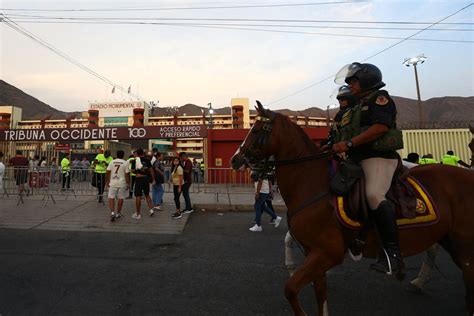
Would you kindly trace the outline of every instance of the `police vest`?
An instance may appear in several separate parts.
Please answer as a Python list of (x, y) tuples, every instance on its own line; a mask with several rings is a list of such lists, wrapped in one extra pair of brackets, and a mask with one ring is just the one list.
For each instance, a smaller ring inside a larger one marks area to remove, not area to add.
[[(367, 111), (369, 106), (362, 102), (348, 110), (344, 113), (339, 124), (335, 124), (334, 129), (336, 137), (335, 138), (336, 142), (343, 141), (347, 141), (367, 130), (371, 126), (361, 126), (361, 119), (362, 111)], [(391, 151), (401, 149), (403, 148), (403, 137), (402, 132), (395, 127), (395, 121), (393, 124), (385, 134), (372, 142), (372, 149), (378, 151)], [(371, 94), (365, 99), (367, 100), (374, 94)]]

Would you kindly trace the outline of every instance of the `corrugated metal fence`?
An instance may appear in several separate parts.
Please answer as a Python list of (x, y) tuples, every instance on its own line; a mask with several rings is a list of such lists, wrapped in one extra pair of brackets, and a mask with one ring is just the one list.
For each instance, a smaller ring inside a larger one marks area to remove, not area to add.
[(473, 136), (469, 129), (440, 129), (418, 130), (403, 130), (404, 144), (405, 148), (399, 151), (402, 158), (406, 157), (408, 153), (415, 152), (421, 156), (426, 154), (431, 153), (436, 160), (440, 160), (443, 155), (445, 155), (448, 150), (452, 150), (456, 156), (460, 157), (464, 162), (469, 163), (471, 156), (471, 152), (468, 146)]

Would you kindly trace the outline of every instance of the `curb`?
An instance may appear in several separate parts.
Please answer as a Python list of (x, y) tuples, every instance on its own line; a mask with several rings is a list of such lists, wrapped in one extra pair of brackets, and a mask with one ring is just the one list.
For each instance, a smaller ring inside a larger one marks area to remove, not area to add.
[[(255, 210), (253, 205), (235, 205), (213, 204), (206, 204), (198, 203), (193, 205), (195, 210), (202, 210), (216, 212), (254, 212)], [(282, 212), (286, 212), (286, 206), (282, 205), (274, 205), (274, 207), (275, 211), (279, 213)]]

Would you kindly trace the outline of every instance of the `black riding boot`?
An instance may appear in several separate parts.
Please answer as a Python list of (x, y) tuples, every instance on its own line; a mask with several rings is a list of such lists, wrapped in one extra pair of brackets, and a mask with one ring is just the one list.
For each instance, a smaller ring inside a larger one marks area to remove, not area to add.
[(372, 212), (375, 222), (381, 238), (384, 250), (384, 254), (378, 258), (378, 261), (370, 266), (375, 271), (387, 274), (394, 275), (399, 279), (403, 279), (405, 275), (403, 257), (402, 259), (399, 243), (398, 229), (396, 221), (396, 215), (394, 207), (391, 202), (386, 200), (379, 205), (378, 209)]

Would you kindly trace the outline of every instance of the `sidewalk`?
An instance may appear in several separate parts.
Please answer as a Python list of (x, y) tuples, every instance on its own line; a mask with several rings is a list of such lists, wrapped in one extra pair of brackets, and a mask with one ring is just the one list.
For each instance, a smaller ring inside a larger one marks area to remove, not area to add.
[[(142, 200), (142, 217), (140, 221), (130, 218), (134, 211), (135, 200), (125, 200), (123, 211), (124, 217), (114, 222), (110, 222), (110, 213), (107, 204), (100, 204), (95, 201), (95, 196), (75, 196), (71, 193), (66, 193), (62, 195), (54, 195), (55, 203), (51, 200), (43, 200), (43, 195), (35, 195), (22, 198), (24, 202), (19, 204), (17, 195), (0, 197), (0, 228), (28, 229), (41, 230), (56, 230), (100, 232), (141, 233), (164, 234), (181, 234), (184, 230), (189, 216), (184, 214), (182, 219), (175, 220), (170, 217), (175, 210), (172, 193), (164, 193), (164, 211), (155, 213), (153, 217), (149, 217), (146, 202)], [(234, 192), (227, 193), (223, 190), (219, 192), (196, 192), (189, 194), (194, 208), (197, 212), (208, 211), (224, 212), (229, 211), (253, 211), (254, 196), (252, 191), (247, 192), (240, 190), (229, 190)], [(286, 209), (280, 194), (275, 194), (273, 202), (276, 212), (282, 212)]]

